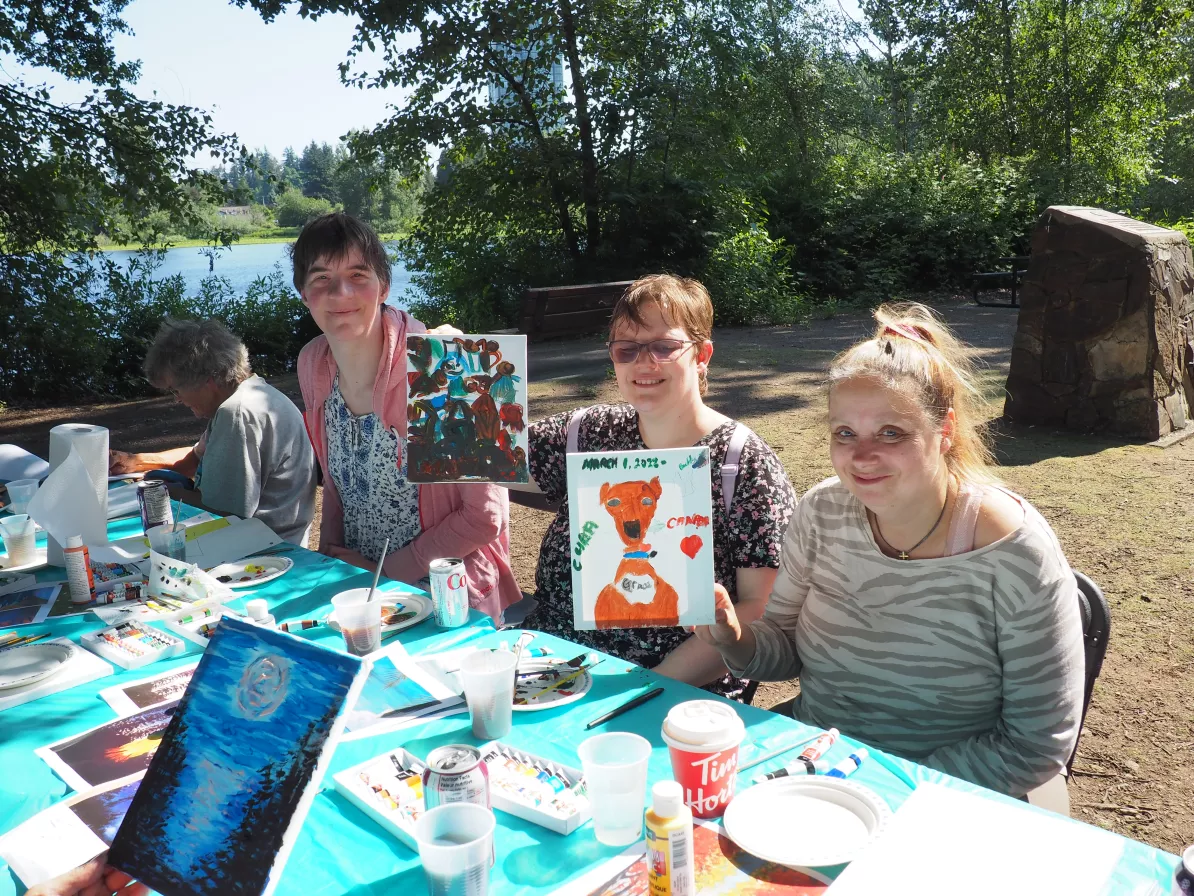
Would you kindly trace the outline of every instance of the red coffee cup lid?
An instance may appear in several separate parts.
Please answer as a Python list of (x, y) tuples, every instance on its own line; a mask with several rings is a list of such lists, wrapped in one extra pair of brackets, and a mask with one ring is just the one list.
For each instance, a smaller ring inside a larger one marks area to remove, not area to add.
[(695, 700), (679, 704), (670, 710), (663, 725), (663, 733), (666, 741), (678, 747), (688, 746), (701, 750), (724, 749), (739, 743), (745, 732), (745, 724), (730, 705), (716, 701), (708, 700)]

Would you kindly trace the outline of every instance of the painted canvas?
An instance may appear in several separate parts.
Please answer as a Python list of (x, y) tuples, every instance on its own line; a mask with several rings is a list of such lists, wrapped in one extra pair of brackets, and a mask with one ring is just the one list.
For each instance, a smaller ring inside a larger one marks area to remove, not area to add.
[(153, 707), (93, 728), (79, 735), (56, 742), (35, 751), (66, 783), (76, 790), (85, 790), (146, 770), (178, 704), (174, 701)]
[(507, 335), (427, 336), (407, 336), (408, 366), (408, 478), (414, 482), (479, 481), (528, 483), (526, 415), (527, 401), (527, 345), (525, 336)]
[(273, 891), (321, 780), (342, 725), (345, 707), (353, 702), (364, 682), (366, 665), (361, 659), (286, 634), (224, 617), (211, 640), (112, 845), (107, 861), (158, 891), (173, 896), (228, 894), (263, 896)]
[(712, 516), (709, 453), (705, 447), (649, 451), (579, 453), (567, 455), (567, 476), (570, 512), (574, 627), (579, 630), (709, 624), (714, 621)]

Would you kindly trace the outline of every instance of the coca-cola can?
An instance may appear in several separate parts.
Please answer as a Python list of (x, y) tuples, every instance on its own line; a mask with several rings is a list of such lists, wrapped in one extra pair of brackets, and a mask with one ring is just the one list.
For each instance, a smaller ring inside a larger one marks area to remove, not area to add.
[(447, 745), (434, 750), (427, 756), (423, 779), (423, 791), (425, 806), (427, 810), (443, 804), (462, 802), (472, 803), (490, 808), (490, 793), (488, 769), (478, 749), (468, 745)]
[(469, 601), (466, 575), (463, 560), (458, 558), (433, 559), (429, 567), (429, 574), (434, 611), (435, 621), (440, 628), (455, 628), (467, 623), (469, 615)]
[(174, 523), (172, 508), (167, 483), (162, 480), (151, 480), (147, 479), (137, 483), (137, 494), (141, 520), (144, 530), (147, 534), (150, 528), (160, 525)]

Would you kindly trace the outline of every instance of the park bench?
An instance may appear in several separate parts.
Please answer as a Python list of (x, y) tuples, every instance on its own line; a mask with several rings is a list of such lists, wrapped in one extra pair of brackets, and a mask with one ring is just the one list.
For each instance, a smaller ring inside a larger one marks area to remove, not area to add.
[(602, 283), (525, 289), (518, 330), (527, 336), (529, 341), (585, 335), (604, 330), (608, 325), (614, 306), (632, 280)]
[[(996, 263), (1008, 269), (988, 272), (973, 272), (972, 277), (972, 296), (975, 304), (996, 307), (1019, 307), (1018, 290), (1024, 276), (1027, 272), (1030, 256), (1016, 256), (998, 258)], [(1001, 302), (980, 301), (979, 296), (981, 290), (990, 289), (1003, 289), (1010, 288), (1010, 302)]]

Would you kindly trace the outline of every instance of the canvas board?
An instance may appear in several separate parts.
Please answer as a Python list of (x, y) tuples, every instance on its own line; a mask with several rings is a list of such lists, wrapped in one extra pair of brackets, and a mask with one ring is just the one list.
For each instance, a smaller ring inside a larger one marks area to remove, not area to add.
[(528, 483), (527, 382), (527, 337), (516, 335), (418, 335), (407, 336), (408, 408), (407, 470), (411, 482), (481, 481), (515, 483)]
[(66, 784), (78, 791), (88, 790), (146, 770), (177, 706), (177, 700), (155, 706), (92, 728), (80, 734), (54, 742), (35, 751)]
[(273, 891), (325, 772), (343, 724), (345, 708), (352, 704), (364, 683), (369, 665), (360, 659), (284, 633), (224, 617), (210, 641), (109, 851), (108, 862), (158, 891), (175, 896), (208, 894), (266, 896)]
[(140, 782), (143, 774), (138, 774), (71, 797), (44, 810), (0, 837), (0, 858), (7, 862), (26, 887), (31, 888), (71, 870), (96, 857), (108, 848)]
[(571, 532), (570, 546), (575, 628), (579, 630), (710, 624), (714, 622), (712, 505), (709, 451), (704, 447), (648, 451), (574, 453), (566, 456)]
[(175, 702), (180, 699), (187, 687), (198, 663), (194, 662), (149, 677), (103, 689), (98, 694), (115, 711), (123, 717), (162, 703)]

